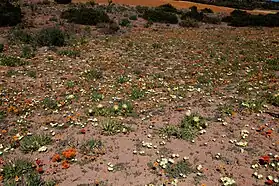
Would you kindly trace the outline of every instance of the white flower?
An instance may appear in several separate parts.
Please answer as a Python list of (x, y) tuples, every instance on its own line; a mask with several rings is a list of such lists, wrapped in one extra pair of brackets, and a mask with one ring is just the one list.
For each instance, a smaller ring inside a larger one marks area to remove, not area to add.
[(38, 151), (39, 152), (46, 152), (47, 151), (47, 147), (45, 146), (43, 146), (39, 148)]
[(223, 186), (228, 186), (232, 185), (236, 183), (232, 178), (226, 177), (222, 177), (221, 179)]
[(128, 108), (127, 104), (123, 104), (122, 107), (123, 109), (127, 109)]
[(119, 108), (119, 106), (118, 105), (114, 105), (113, 108), (116, 112)]
[(195, 122), (199, 122), (200, 120), (198, 116), (194, 116), (196, 117), (193, 117), (193, 119)]

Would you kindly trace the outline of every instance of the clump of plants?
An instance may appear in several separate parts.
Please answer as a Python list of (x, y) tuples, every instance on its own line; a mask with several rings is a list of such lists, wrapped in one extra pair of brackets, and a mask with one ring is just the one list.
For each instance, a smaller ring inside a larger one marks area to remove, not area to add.
[(144, 12), (142, 16), (145, 19), (149, 21), (162, 23), (177, 24), (178, 22), (178, 18), (176, 14), (171, 12), (168, 12), (160, 9), (152, 8), (154, 9), (149, 9)]
[(56, 3), (61, 4), (68, 4), (72, 2), (72, 0), (55, 0)]
[(1, 54), (4, 50), (4, 44), (0, 43), (0, 52)]
[(58, 51), (59, 56), (60, 55), (67, 56), (73, 58), (79, 57), (80, 55), (80, 51), (74, 50), (60, 50), (62, 51)]
[(160, 132), (162, 135), (170, 137), (173, 136), (180, 139), (188, 140), (192, 140), (197, 136), (198, 132), (207, 127), (207, 125), (204, 118), (200, 116), (197, 114), (192, 114), (188, 116), (186, 116), (184, 117), (179, 126), (172, 126), (174, 125), (167, 126), (161, 129)]
[(87, 141), (80, 147), (81, 154), (82, 152), (85, 155), (95, 155), (104, 154), (105, 150), (104, 152), (104, 146), (102, 142), (99, 140), (91, 139)]
[(22, 66), (27, 64), (28, 63), (24, 61), (19, 58), (14, 57), (10, 56), (5, 56), (7, 55), (0, 54), (0, 66), (7, 66), (11, 67)]
[(119, 24), (120, 26), (125, 27), (129, 26), (131, 23), (129, 20), (130, 19), (125, 18), (121, 20)]
[(279, 25), (279, 13), (274, 14), (258, 15), (253, 15), (244, 11), (238, 10), (234, 10), (231, 14), (231, 15), (222, 20), (229, 23), (229, 25), (238, 27), (251, 26), (257, 26), (274, 27), (278, 27)]
[(77, 8), (72, 8), (67, 10), (63, 12), (61, 16), (63, 19), (67, 19), (70, 22), (78, 24), (87, 25), (96, 25), (99, 23), (108, 23), (110, 22), (110, 18), (109, 17), (105, 11), (101, 9), (93, 8), (79, 7)]
[(61, 30), (59, 28), (53, 27), (49, 27), (51, 28), (45, 28), (39, 31), (36, 36), (36, 43), (40, 46), (64, 46), (66, 42), (65, 43), (66, 38), (66, 34)]
[(4, 164), (3, 170), (0, 175), (4, 177), (3, 178), (4, 185), (22, 185), (40, 185), (53, 186), (56, 184), (53, 181), (47, 182), (42, 179), (39, 173), (42, 171), (42, 167), (39, 167), (42, 165), (36, 165), (29, 161), (30, 160), (20, 159), (15, 159), (17, 160), (10, 161)]
[(7, 26), (14, 26), (21, 22), (22, 16), (21, 8), (20, 7), (13, 4), (6, 0), (5, 0), (1, 2), (0, 3), (0, 27)]
[(50, 144), (52, 140), (51, 139), (49, 136), (41, 135), (33, 135), (31, 136), (27, 136), (23, 138), (20, 142), (20, 149), (25, 153), (37, 151), (40, 147)]
[(184, 20), (190, 18), (194, 19), (198, 21), (202, 21), (204, 16), (204, 15), (203, 13), (198, 11), (196, 6), (194, 6), (190, 8), (190, 11), (186, 12), (181, 15), (181, 19)]
[(182, 27), (198, 27), (199, 26), (197, 21), (196, 20), (189, 17), (185, 18), (184, 20), (180, 20), (182, 21), (178, 24)]
[(114, 135), (118, 133), (127, 133), (131, 131), (131, 128), (121, 123), (116, 120), (108, 119), (110, 120), (106, 120), (104, 122), (103, 120), (102, 129), (103, 134), (108, 135)]
[(185, 177), (191, 173), (195, 171), (194, 170), (189, 162), (185, 160), (179, 161), (175, 163), (175, 162), (173, 159), (163, 158), (160, 159), (159, 159), (153, 163), (148, 163), (148, 166), (157, 174), (162, 174), (162, 173), (170, 179), (169, 181), (172, 181), (175, 177), (176, 179)]
[(179, 11), (172, 5), (168, 3), (169, 4), (164, 4), (157, 7), (158, 10), (161, 10), (166, 12), (179, 13)]

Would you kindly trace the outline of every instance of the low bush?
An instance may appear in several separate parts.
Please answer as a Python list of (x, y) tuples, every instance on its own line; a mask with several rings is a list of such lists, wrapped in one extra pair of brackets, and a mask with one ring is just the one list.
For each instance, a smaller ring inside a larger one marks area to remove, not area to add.
[(16, 57), (8, 56), (4, 55), (0, 55), (0, 66), (6, 66), (13, 67), (26, 65), (27, 63)]
[(55, 27), (51, 27), (49, 28), (45, 28), (40, 31), (37, 33), (36, 38), (36, 43), (40, 46), (61, 46), (65, 45), (65, 41), (66, 35), (64, 32), (59, 29)]
[(90, 25), (96, 25), (99, 23), (106, 23), (110, 22), (110, 19), (106, 12), (104, 10), (93, 8), (80, 7), (78, 8), (72, 8), (67, 10), (63, 12), (61, 16), (63, 19), (67, 19), (70, 22), (77, 23), (75, 24)]
[(244, 11), (238, 10), (234, 10), (231, 14), (231, 15), (222, 20), (229, 23), (229, 25), (238, 27), (251, 26), (255, 26), (274, 27), (278, 27), (279, 25), (279, 13), (275, 14), (257, 15), (253, 15), (248, 13)]
[(197, 8), (198, 7), (195, 6), (191, 7), (189, 12), (186, 12), (181, 15), (181, 19), (184, 20), (188, 18), (190, 18), (194, 19), (198, 21), (202, 21), (204, 17), (204, 16), (203, 12), (198, 12)]
[(178, 24), (182, 27), (198, 27), (198, 22), (195, 20), (191, 18), (187, 18), (183, 20), (180, 20), (182, 21)]
[(72, 0), (55, 0), (56, 3), (61, 4), (68, 4), (72, 2)]
[(221, 18), (215, 15), (211, 15), (208, 14), (204, 15), (204, 16), (202, 21), (206, 23), (213, 24), (220, 24), (221, 22)]
[(14, 26), (21, 22), (22, 16), (21, 8), (18, 6), (16, 6), (7, 1), (2, 1), (4, 2), (0, 2), (0, 27), (3, 26)]
[(150, 9), (146, 11), (145, 11), (143, 15), (143, 18), (149, 21), (157, 22), (162, 23), (177, 24), (178, 22), (178, 18), (176, 14), (171, 12), (167, 12), (159, 9)]
[(201, 12), (206, 13), (214, 13), (212, 9), (208, 8), (203, 8), (205, 9), (201, 9)]
[(131, 22), (129, 21), (130, 20), (125, 18), (121, 20), (119, 24), (121, 26), (125, 27), (129, 26)]
[(4, 50), (4, 44), (0, 43), (0, 52), (1, 54)]
[(163, 4), (165, 5), (160, 5), (160, 6), (156, 8), (159, 10), (161, 10), (167, 12), (178, 13), (179, 12), (173, 5), (169, 4)]

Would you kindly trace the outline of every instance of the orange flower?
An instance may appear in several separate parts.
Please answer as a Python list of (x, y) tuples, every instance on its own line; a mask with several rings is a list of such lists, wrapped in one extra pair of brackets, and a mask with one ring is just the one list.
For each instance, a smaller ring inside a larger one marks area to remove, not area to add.
[(38, 167), (37, 170), (38, 173), (42, 174), (44, 171), (42, 167)]
[(71, 166), (70, 165), (67, 160), (64, 160), (62, 163), (62, 167), (63, 169), (67, 169)]
[(61, 160), (61, 159), (59, 154), (55, 154), (52, 158), (52, 162), (57, 162)]
[(266, 137), (271, 137), (273, 131), (270, 129), (267, 131), (266, 132), (265, 136), (266, 134)]
[(7, 130), (3, 129), (2, 132), (4, 134), (8, 133), (7, 132)]
[(74, 148), (70, 148), (70, 149), (63, 151), (62, 154), (66, 159), (71, 159), (75, 157), (76, 155), (76, 150)]
[(157, 167), (159, 165), (158, 162), (154, 162), (153, 165), (155, 167)]

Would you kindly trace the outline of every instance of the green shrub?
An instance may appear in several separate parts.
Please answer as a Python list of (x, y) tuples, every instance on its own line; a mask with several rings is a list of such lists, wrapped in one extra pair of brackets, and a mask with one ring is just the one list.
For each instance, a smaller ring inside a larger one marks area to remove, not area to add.
[(1, 54), (4, 50), (4, 44), (0, 43), (0, 52)]
[(195, 20), (191, 18), (184, 18), (186, 19), (182, 20), (181, 21), (179, 24), (181, 27), (198, 27), (198, 22)]
[(156, 8), (159, 10), (161, 10), (167, 12), (178, 13), (178, 10), (172, 5), (168, 3), (168, 4), (161, 5), (158, 7)]
[(3, 26), (14, 26), (21, 22), (22, 15), (21, 10), (22, 9), (18, 6), (15, 6), (9, 2), (7, 1), (3, 1), (5, 2), (0, 2), (0, 27)]
[(189, 18), (189, 17), (198, 21), (201, 21), (202, 20), (204, 16), (202, 12), (198, 12), (197, 8), (198, 7), (194, 6), (192, 7), (191, 7), (189, 12), (186, 12), (182, 14), (181, 19), (183, 20)]
[(213, 24), (220, 24), (221, 22), (221, 18), (215, 15), (210, 16), (212, 15), (204, 15), (203, 20), (202, 21), (206, 23)]
[(141, 14), (143, 14), (150, 9), (148, 8), (150, 7), (144, 6), (138, 6), (140, 5), (136, 6), (136, 11)]
[(125, 27), (129, 26), (131, 22), (127, 19), (125, 18), (121, 20), (119, 24), (121, 26)]
[(143, 15), (143, 18), (150, 21), (162, 23), (177, 24), (178, 22), (178, 18), (176, 14), (174, 13), (163, 11), (159, 9), (150, 9), (146, 11), (145, 11)]
[(201, 12), (206, 13), (214, 13), (212, 9), (208, 8), (205, 8), (201, 10)]
[(137, 15), (132, 15), (128, 18), (131, 20), (137, 20)]
[(37, 34), (36, 39), (37, 44), (41, 46), (61, 46), (65, 45), (65, 38), (66, 36), (64, 32), (59, 29), (54, 27), (49, 27), (51, 28), (45, 28), (43, 29)]
[(61, 4), (68, 4), (72, 2), (72, 0), (55, 0), (56, 3)]
[(0, 55), (0, 66), (9, 66), (11, 67), (22, 66), (28, 63), (25, 63), (27, 62), (21, 60), (21, 59), (14, 57), (10, 56)]
[(10, 35), (11, 40), (15, 41), (19, 41), (18, 40), (24, 43), (25, 43), (29, 44), (33, 42), (34, 39), (32, 35), (26, 31), (21, 29), (15, 28), (16, 29), (12, 29)]
[(23, 46), (22, 51), (22, 55), (20, 55), (24, 58), (30, 59), (31, 58), (35, 56), (35, 54), (33, 48), (32, 48), (28, 46)]
[(99, 23), (106, 23), (110, 22), (110, 21), (109, 17), (105, 11), (100, 9), (92, 8), (78, 7), (80, 8), (72, 8), (67, 10), (63, 12), (61, 16), (63, 19), (67, 19), (70, 22), (77, 23), (75, 24), (90, 25), (96, 25)]
[(234, 10), (231, 14), (231, 15), (222, 20), (229, 23), (229, 25), (238, 27), (251, 26), (255, 26), (274, 27), (278, 27), (279, 25), (279, 13), (275, 14), (257, 15), (253, 15), (244, 11), (238, 10)]

